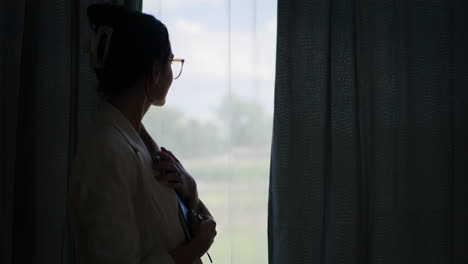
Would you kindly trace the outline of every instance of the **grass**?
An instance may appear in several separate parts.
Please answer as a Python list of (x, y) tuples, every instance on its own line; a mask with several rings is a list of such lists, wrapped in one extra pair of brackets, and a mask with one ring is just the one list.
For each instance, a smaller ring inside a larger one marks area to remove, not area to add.
[[(269, 167), (269, 160), (256, 158), (218, 157), (218, 158), (191, 160), (183, 161), (186, 168), (196, 179), (198, 183), (200, 197), (211, 211), (217, 222), (218, 233), (215, 242), (209, 251), (214, 263), (247, 264), (253, 263), (258, 264), (267, 263), (267, 210)], [(204, 263), (210, 263), (206, 255), (202, 259)]]

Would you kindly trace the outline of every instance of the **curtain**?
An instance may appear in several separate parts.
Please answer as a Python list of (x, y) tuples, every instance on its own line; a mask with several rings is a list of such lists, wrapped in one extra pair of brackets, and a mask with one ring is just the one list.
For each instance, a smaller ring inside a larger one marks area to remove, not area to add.
[(387, 0), (375, 1), (368, 0), (300, 1), (278, 0), (278, 38), (273, 143), (272, 147), (269, 204), (269, 263), (468, 263), (468, 192), (468, 57), (467, 2), (463, 1), (428, 0), (424, 1)]
[[(11, 228), (13, 221), (13, 206), (14, 168), (16, 152), (16, 132), (17, 118), (20, 62), (20, 47), (22, 36), (23, 21), (19, 17), (23, 17), (24, 1), (2, 1), (0, 4), (0, 31), (2, 36), (0, 40), (0, 85), (1, 89), (0, 104), (0, 118), (1, 122), (0, 137), (0, 148), (2, 156), (0, 160), (0, 263), (11, 263), (12, 256), (11, 252), (12, 248), (11, 242), (13, 237)], [(15, 15), (5, 10), (20, 10)], [(3, 37), (8, 35), (8, 38)]]
[(65, 199), (67, 164), (69, 154), (70, 104), (72, 72), (72, 54), (69, 49), (76, 44), (71, 42), (72, 36), (69, 6), (65, 1), (9, 1), (2, 4), (2, 37), (6, 46), (2, 47), (2, 74), (6, 81), (2, 83), (2, 98), (6, 103), (3, 107), (5, 114), (1, 125), (6, 127), (8, 132), (2, 135), (2, 141), (7, 143), (6, 153), (8, 169), (3, 171), (2, 176), (4, 180), (2, 206), (4, 219), (1, 228), (6, 231), (2, 248), (2, 263), (60, 263), (65, 214)]
[[(2, 1), (0, 5), (1, 36), (0, 49), (1, 121), (0, 142), (3, 156), (0, 162), (1, 175), (0, 180), (0, 263), (73, 263), (73, 236), (69, 231), (68, 223), (67, 192), (68, 171), (78, 139), (90, 124), (98, 99), (95, 89), (96, 81), (87, 56), (82, 50), (82, 43), (89, 38), (90, 34), (86, 10), (89, 4), (103, 1), (71, 1), (57, 0), (29, 1), (20, 0), (16, 1)], [(137, 8), (140, 1), (111, 1), (124, 4), (131, 8)]]

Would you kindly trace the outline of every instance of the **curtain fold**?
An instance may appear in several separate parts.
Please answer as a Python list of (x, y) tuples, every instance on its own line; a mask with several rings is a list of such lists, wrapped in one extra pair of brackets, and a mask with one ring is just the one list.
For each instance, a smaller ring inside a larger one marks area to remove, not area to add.
[(269, 263), (466, 263), (468, 259), (467, 204), (468, 172), (468, 89), (468, 57), (466, 49), (468, 45), (467, 17), (468, 5), (461, 1), (389, 1), (352, 0), (330, 1), (278, 1), (278, 35), (274, 130), (271, 167), (269, 218)]
[(66, 185), (69, 156), (70, 105), (72, 65), (71, 60), (72, 53), (71, 34), (70, 7), (67, 1), (26, 1), (24, 8), (24, 32), (21, 45), (18, 124), (16, 146), (17, 152), (16, 156), (14, 182), (13, 263), (62, 263), (63, 236), (66, 225)]
[(1, 181), (0, 230), (0, 262), (5, 264), (14, 263), (73, 263), (73, 235), (69, 231), (68, 223), (67, 192), (68, 173), (70, 162), (73, 158), (78, 137), (86, 130), (97, 103), (97, 95), (95, 91), (96, 81), (89, 63), (88, 55), (82, 50), (82, 43), (91, 37), (86, 11), (89, 4), (103, 1), (79, 1), (46, 0), (42, 1), (5, 1), (1, 3), (1, 59), (0, 80), (2, 90), (1, 103), (1, 145), (4, 156), (0, 164), (2, 173)]
[[(0, 161), (0, 216), (0, 263), (11, 263), (12, 257), (12, 246), (13, 234), (12, 230), (13, 220), (13, 200), (14, 178), (16, 151), (16, 138), (18, 111), (19, 83), (20, 75), (21, 46), (23, 35), (23, 20), (20, 18), (24, 17), (24, 1), (2, 1), (0, 4), (0, 32), (2, 32), (2, 37), (0, 40), (0, 85), (1, 89), (0, 104), (0, 120), (1, 124), (0, 135), (0, 148), (2, 153), (2, 157)], [(13, 9), (15, 12), (8, 12)]]

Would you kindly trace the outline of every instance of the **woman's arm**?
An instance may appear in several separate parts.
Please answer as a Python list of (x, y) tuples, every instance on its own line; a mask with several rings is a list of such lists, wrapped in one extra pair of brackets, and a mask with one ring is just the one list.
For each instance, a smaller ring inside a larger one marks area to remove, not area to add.
[(204, 216), (208, 216), (213, 217), (209, 210), (208, 209), (201, 200), (198, 200), (198, 206), (196, 210), (197, 213)]
[(200, 218), (193, 211), (190, 213), (191, 225), (191, 229), (194, 236), (192, 240), (187, 244), (176, 249), (170, 253), (176, 264), (180, 264), (191, 263), (196, 260), (201, 258), (202, 255), (206, 253), (211, 246), (217, 233), (216, 230), (216, 223), (212, 217), (208, 216)]
[(198, 260), (204, 255), (207, 250), (203, 250), (207, 247), (207, 243), (202, 241), (198, 238), (194, 238), (194, 239), (190, 241), (190, 242), (175, 249), (169, 252), (169, 253), (176, 264), (191, 264)]
[(170, 252), (169, 253), (173, 259), (176, 264), (181, 264), (192, 263), (196, 260), (200, 258), (204, 253), (201, 248), (200, 244), (196, 241), (192, 239), (189, 243), (179, 247)]

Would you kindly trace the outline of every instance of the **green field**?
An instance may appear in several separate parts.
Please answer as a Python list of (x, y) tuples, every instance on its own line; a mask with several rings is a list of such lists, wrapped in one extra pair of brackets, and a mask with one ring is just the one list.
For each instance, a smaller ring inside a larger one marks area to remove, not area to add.
[[(209, 251), (214, 263), (247, 264), (258, 264), (267, 263), (267, 206), (268, 194), (269, 160), (256, 157), (240, 157), (229, 156), (208, 159), (190, 160), (183, 161), (186, 169), (197, 179), (200, 197), (211, 211), (217, 222), (218, 234), (212, 247)], [(204, 263), (210, 263), (206, 255), (202, 258)]]

